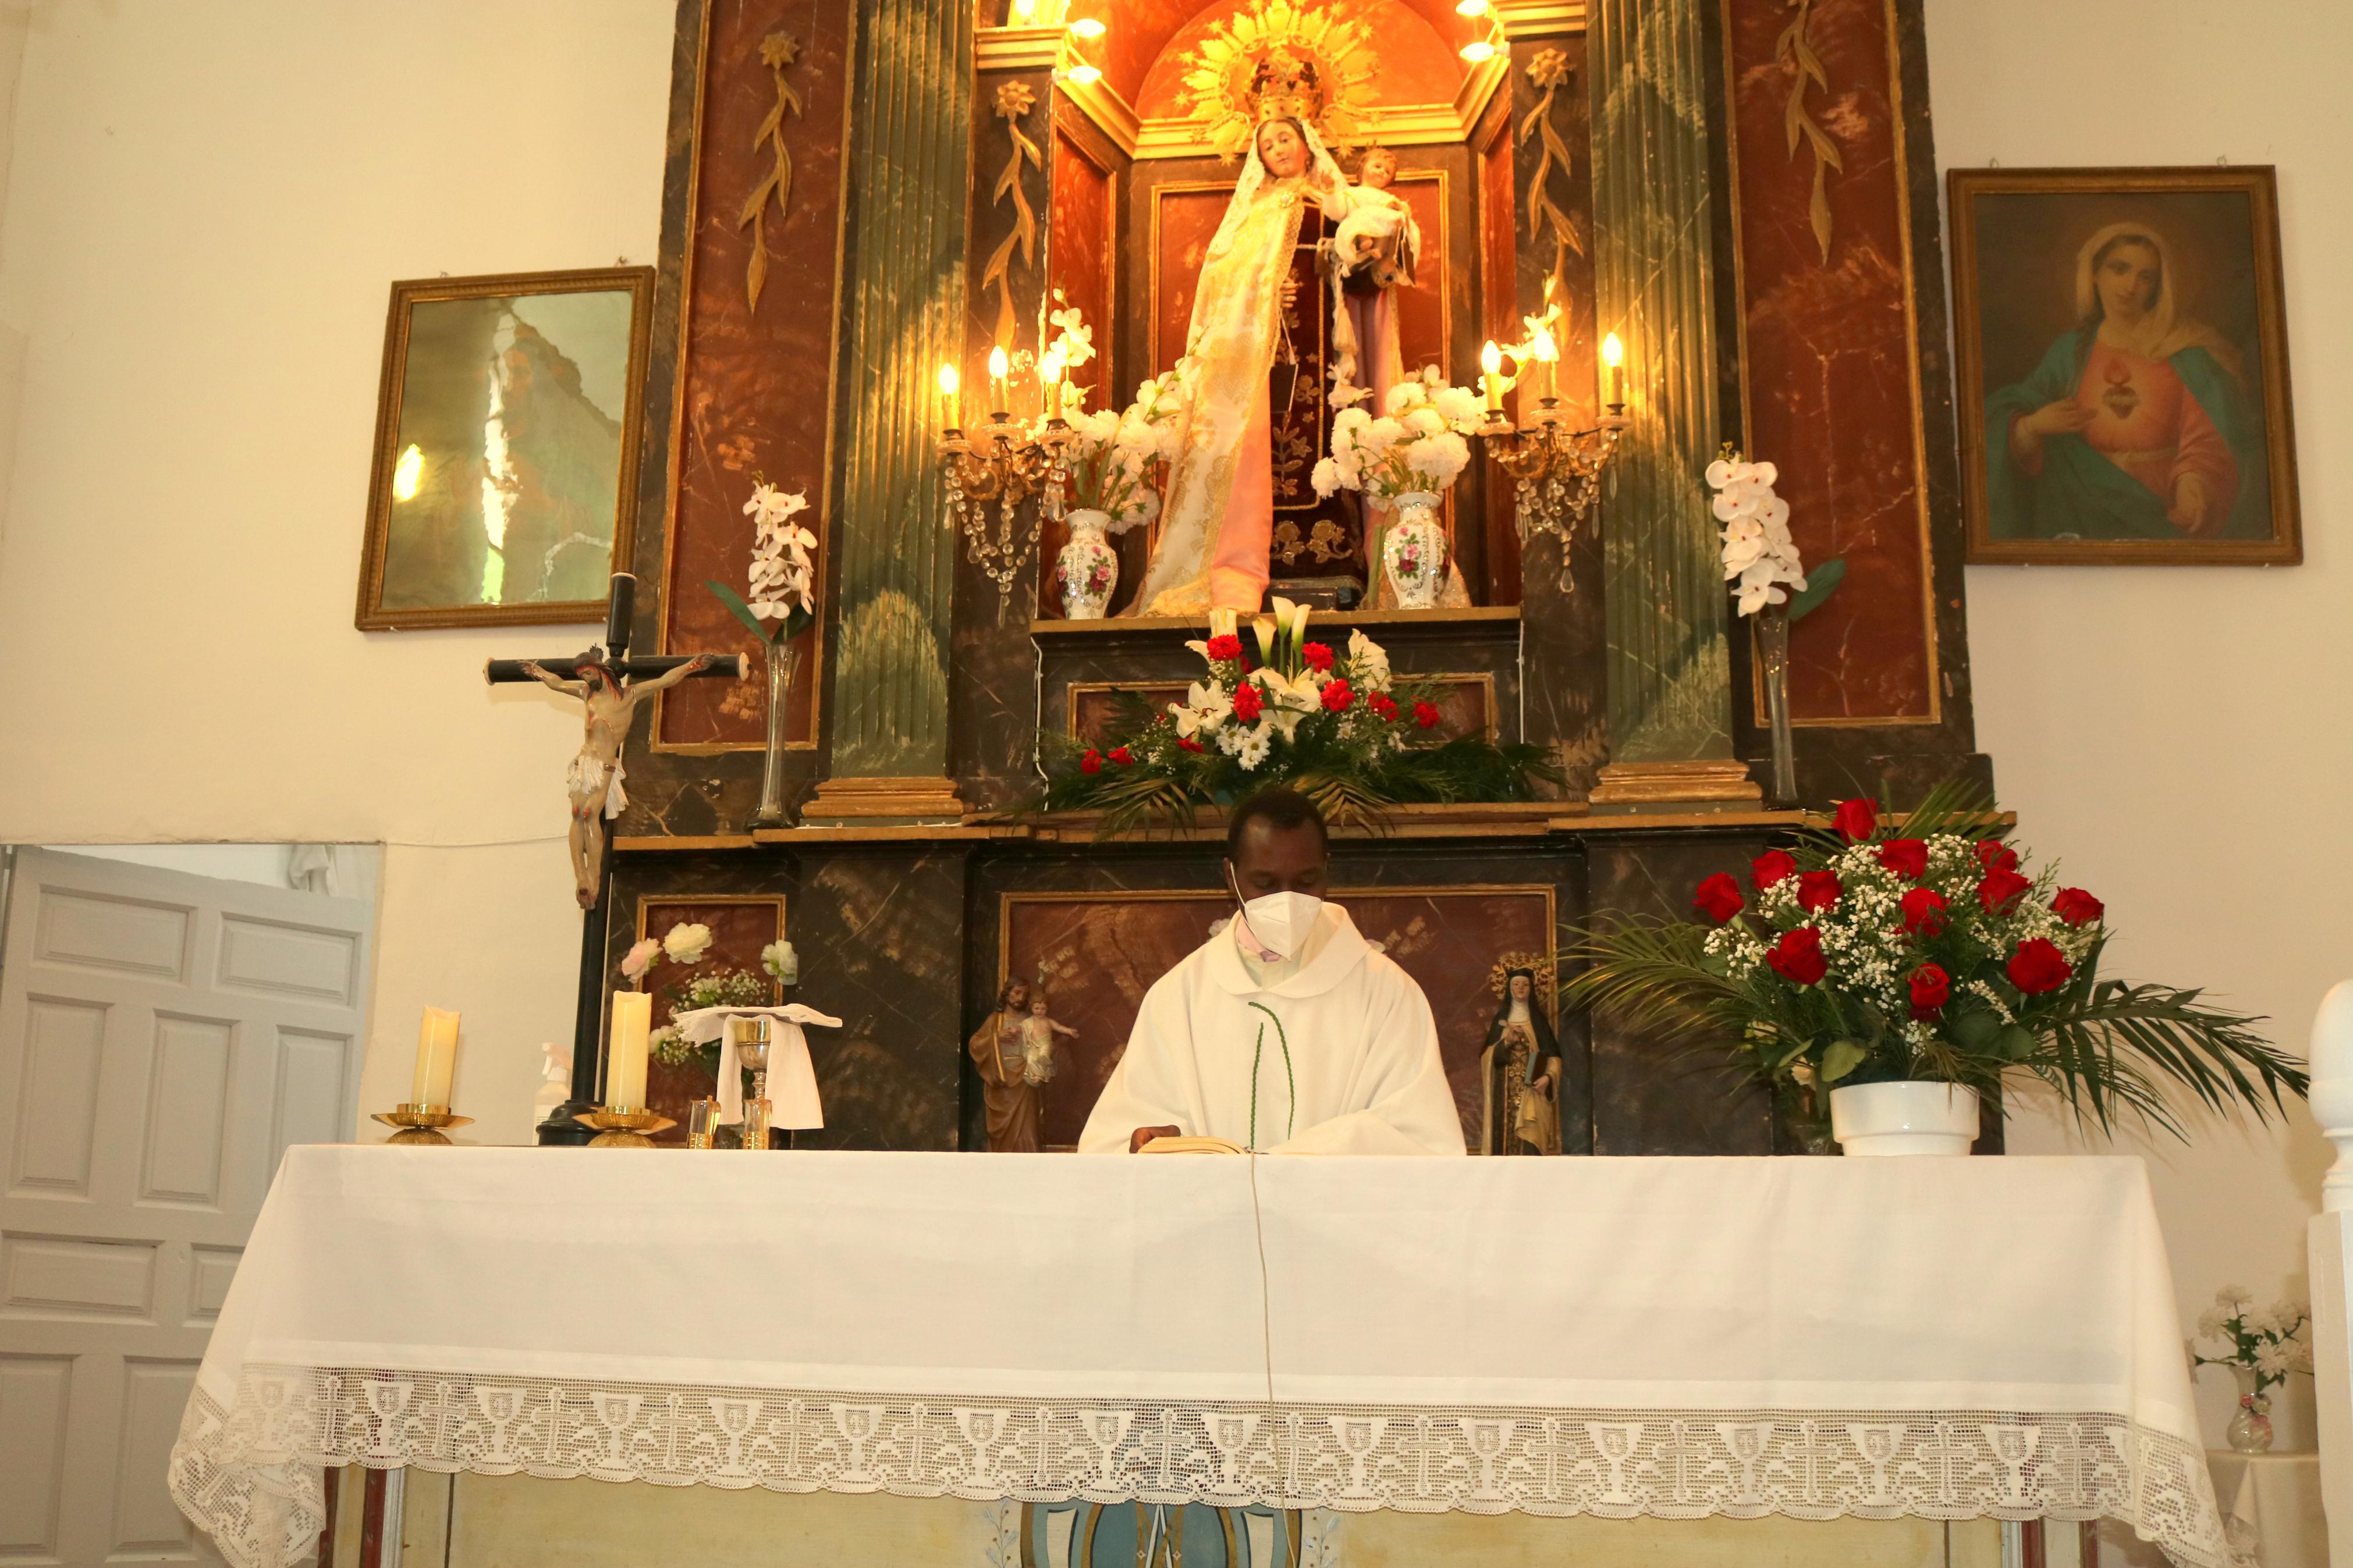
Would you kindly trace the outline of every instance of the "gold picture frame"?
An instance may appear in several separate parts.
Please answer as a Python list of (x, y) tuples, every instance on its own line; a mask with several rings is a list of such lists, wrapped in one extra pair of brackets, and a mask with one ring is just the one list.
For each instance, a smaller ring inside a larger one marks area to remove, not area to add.
[(1960, 434), (1970, 563), (2293, 564), (2303, 560), (2274, 169), (2266, 165), (2168, 168), (1954, 169), (1948, 174)]
[(654, 279), (653, 268), (616, 268), (401, 280), (391, 285), (355, 622), (360, 630), (602, 622), (610, 572), (628, 565), (633, 533)]

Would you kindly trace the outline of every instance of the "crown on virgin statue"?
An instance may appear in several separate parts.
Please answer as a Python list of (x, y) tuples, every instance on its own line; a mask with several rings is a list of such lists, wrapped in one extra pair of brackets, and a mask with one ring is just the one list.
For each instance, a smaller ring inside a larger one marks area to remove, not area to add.
[(1313, 125), (1321, 120), (1325, 108), (1325, 97), (1319, 72), (1314, 61), (1298, 57), (1287, 49), (1276, 47), (1258, 61), (1245, 96), (1256, 126), (1275, 119), (1293, 118)]

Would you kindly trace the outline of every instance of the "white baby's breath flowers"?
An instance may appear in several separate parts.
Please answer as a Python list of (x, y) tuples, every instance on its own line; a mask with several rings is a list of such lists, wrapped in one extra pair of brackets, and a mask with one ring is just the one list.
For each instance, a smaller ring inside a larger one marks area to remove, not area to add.
[(1788, 587), (1802, 591), (1807, 585), (1802, 562), (1788, 530), (1789, 506), (1773, 491), (1778, 470), (1769, 462), (1751, 463), (1726, 457), (1710, 464), (1704, 477), (1715, 492), (1713, 512), (1722, 526), (1722, 554), (1725, 580), (1737, 583), (1738, 613), (1754, 616), (1769, 605), (1787, 603)]

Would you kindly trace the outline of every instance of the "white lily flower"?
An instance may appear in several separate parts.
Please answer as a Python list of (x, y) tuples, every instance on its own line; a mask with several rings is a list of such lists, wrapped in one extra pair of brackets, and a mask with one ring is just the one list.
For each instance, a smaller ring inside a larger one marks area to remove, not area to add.
[(1366, 637), (1361, 629), (1353, 629), (1350, 634), (1348, 645), (1348, 658), (1351, 663), (1377, 689), (1386, 686), (1392, 678), (1391, 668), (1385, 649)]

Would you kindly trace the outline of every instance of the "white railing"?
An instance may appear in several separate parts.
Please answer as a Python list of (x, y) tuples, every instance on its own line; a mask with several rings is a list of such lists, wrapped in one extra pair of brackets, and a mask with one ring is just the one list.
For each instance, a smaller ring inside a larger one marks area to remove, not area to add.
[(2323, 1212), (2314, 1218), (2309, 1228), (2309, 1258), (2319, 1444), (2332, 1562), (2353, 1563), (2353, 1311), (2348, 1311), (2353, 1298), (2353, 979), (2336, 984), (2324, 998), (2315, 1023), (2310, 1052), (2311, 1110), (2337, 1154), (2323, 1185)]

